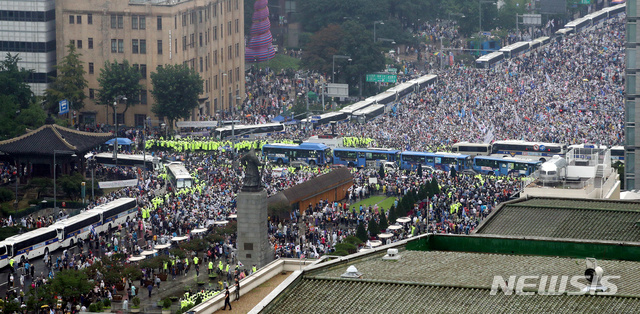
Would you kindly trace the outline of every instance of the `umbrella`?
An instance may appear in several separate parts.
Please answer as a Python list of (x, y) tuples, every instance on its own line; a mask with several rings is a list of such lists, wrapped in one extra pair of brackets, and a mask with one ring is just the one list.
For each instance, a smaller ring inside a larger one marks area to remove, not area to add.
[(232, 214), (227, 217), (230, 219), (237, 219), (237, 214)]
[(172, 245), (168, 244), (160, 244), (162, 245), (157, 245), (153, 248), (156, 249), (163, 249), (168, 248)]
[(146, 250), (141, 253), (141, 255), (146, 256), (152, 255), (158, 252), (157, 250)]
[(174, 237), (170, 240), (172, 241), (176, 241), (176, 242), (185, 240), (188, 238), (185, 236), (181, 236), (179, 237)]
[(373, 240), (369, 242), (371, 243), (370, 244), (372, 248), (375, 247), (381, 246), (382, 245), (382, 241), (378, 240)]
[(224, 225), (228, 223), (230, 221), (224, 220), (220, 221), (215, 221), (214, 224), (219, 225)]
[(397, 230), (402, 229), (402, 226), (400, 225), (392, 225), (387, 228), (390, 230)]
[(586, 82), (589, 80), (585, 78), (585, 79), (582, 80)]
[(389, 50), (389, 53), (395, 53), (395, 50)]
[[(118, 138), (118, 145), (131, 145), (132, 143), (132, 141), (127, 138)], [(108, 145), (113, 145), (115, 139), (111, 139), (106, 142), (104, 143)]]
[(129, 261), (134, 262), (143, 260), (147, 257), (143, 256), (134, 256), (130, 258)]
[(382, 233), (378, 235), (379, 238), (384, 239), (393, 237), (393, 234), (389, 233)]
[(208, 230), (203, 228), (201, 229), (195, 229), (191, 231), (192, 234), (196, 234), (205, 232)]
[(199, 168), (196, 169), (198, 170), (203, 170), (204, 168), (203, 167), (199, 167)]
[(406, 223), (411, 221), (411, 219), (407, 217), (404, 217), (396, 219), (396, 222), (405, 223)]

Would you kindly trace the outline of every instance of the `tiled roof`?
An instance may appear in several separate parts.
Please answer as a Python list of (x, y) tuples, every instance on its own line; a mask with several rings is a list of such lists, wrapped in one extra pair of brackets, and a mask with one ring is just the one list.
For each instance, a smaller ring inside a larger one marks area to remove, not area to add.
[(640, 227), (636, 224), (640, 219), (640, 202), (618, 201), (582, 200), (543, 198), (535, 198), (528, 200), (505, 204), (491, 215), (477, 228), (475, 232), (481, 234), (559, 238), (593, 240), (640, 242)]
[(337, 168), (328, 173), (309, 180), (285, 190), (269, 198), (269, 203), (273, 203), (275, 201), (283, 201), (285, 197), (290, 204), (307, 199), (335, 187), (353, 180), (353, 178), (348, 168)]
[[(521, 276), (529, 275), (538, 276), (542, 275), (555, 276), (582, 276), (586, 268), (585, 259), (540, 256), (489, 254), (441, 251), (412, 251), (402, 250), (398, 253), (402, 256), (399, 261), (384, 261), (379, 254), (358, 259), (329, 268), (321, 268), (311, 272), (305, 277), (312, 278), (320, 278), (339, 279), (349, 266), (355, 266), (365, 279), (377, 281), (400, 282), (422, 284), (482, 287), (490, 289), (494, 276), (498, 275), (507, 278), (514, 275)], [(605, 275), (621, 276), (621, 279), (615, 281), (618, 287), (618, 294), (640, 296), (640, 262), (609, 260), (597, 260), (598, 265), (604, 269)], [(567, 291), (573, 291), (571, 287), (567, 287)]]
[(488, 289), (441, 287), (415, 284), (370, 282), (344, 279), (329, 279), (325, 280), (303, 279), (296, 285), (289, 287), (289, 291), (267, 306), (261, 313), (266, 314), (280, 314), (337, 313), (341, 314), (388, 313), (545, 313), (561, 314), (566, 313), (638, 313), (640, 309), (640, 299), (636, 298), (592, 296), (573, 296), (517, 295), (513, 294), (508, 296), (501, 293), (492, 296)]
[(84, 132), (66, 128), (53, 124), (47, 124), (37, 129), (18, 137), (0, 142), (0, 151), (12, 155), (52, 155), (55, 150), (68, 150), (80, 154), (87, 152), (99, 145), (114, 137), (112, 133), (98, 133)]

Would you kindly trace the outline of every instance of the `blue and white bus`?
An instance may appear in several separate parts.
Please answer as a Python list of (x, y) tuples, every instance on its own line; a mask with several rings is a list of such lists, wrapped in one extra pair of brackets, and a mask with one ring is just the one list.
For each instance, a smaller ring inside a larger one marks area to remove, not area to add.
[(117, 226), (133, 219), (134, 219), (138, 211), (137, 202), (135, 198), (121, 198), (96, 207), (90, 210), (99, 212), (101, 216), (102, 225), (106, 227), (106, 232)]
[(437, 170), (449, 171), (454, 168), (458, 171), (469, 169), (471, 166), (471, 157), (468, 155), (452, 153), (441, 153), (406, 151), (401, 153), (400, 169), (416, 170), (419, 164), (432, 167)]
[(12, 258), (17, 262), (24, 262), (27, 258), (30, 259), (39, 257), (54, 251), (60, 247), (60, 241), (61, 235), (56, 228), (50, 227), (44, 227), (22, 234), (13, 236), (6, 239), (0, 243), (0, 267), (8, 266), (10, 258)]
[(375, 166), (376, 162), (385, 161), (397, 163), (400, 159), (400, 150), (381, 148), (370, 148), (366, 149), (350, 148), (337, 148), (333, 150), (333, 163), (344, 165), (350, 167), (368, 167)]
[(266, 159), (279, 165), (288, 164), (292, 161), (296, 160), (300, 161), (304, 161), (310, 165), (324, 165), (331, 162), (331, 158), (332, 156), (330, 147), (324, 144), (318, 143), (302, 143), (298, 145), (292, 144), (276, 144), (265, 144), (262, 148), (262, 154)]
[(565, 156), (567, 152), (567, 144), (534, 142), (528, 142), (520, 140), (506, 140), (504, 141), (495, 141), (492, 145), (492, 149), (491, 156), (498, 157), (515, 157), (533, 160), (546, 161), (550, 159), (555, 155)]
[(511, 175), (522, 176), (528, 176), (534, 173), (542, 162), (540, 161), (534, 161), (509, 157), (476, 156), (473, 160), (473, 170), (481, 174), (503, 176)]
[(84, 240), (88, 238), (90, 233), (94, 232), (98, 234), (104, 231), (104, 226), (102, 223), (101, 215), (100, 211), (89, 210), (64, 220), (58, 222), (51, 226), (52, 228), (56, 228), (60, 234), (60, 246), (65, 248), (72, 246), (77, 243), (79, 239)]

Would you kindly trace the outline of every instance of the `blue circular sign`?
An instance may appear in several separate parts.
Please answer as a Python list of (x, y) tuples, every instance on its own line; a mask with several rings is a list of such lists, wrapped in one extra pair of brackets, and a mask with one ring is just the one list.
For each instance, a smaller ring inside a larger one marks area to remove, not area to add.
[(539, 148), (542, 152), (543, 151), (545, 150), (545, 146), (544, 145), (540, 145)]

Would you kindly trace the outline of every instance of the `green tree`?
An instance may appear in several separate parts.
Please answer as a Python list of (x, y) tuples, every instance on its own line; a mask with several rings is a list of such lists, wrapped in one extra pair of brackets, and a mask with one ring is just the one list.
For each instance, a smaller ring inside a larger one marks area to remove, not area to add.
[[(0, 96), (7, 96), (9, 101), (16, 104), (19, 109), (24, 109), (29, 107), (35, 100), (35, 96), (31, 90), (30, 86), (27, 84), (27, 80), (34, 70), (27, 70), (18, 66), (18, 62), (22, 59), (18, 58), (18, 54), (14, 55), (7, 53), (6, 58), (2, 61), (0, 61)], [(4, 116), (6, 111), (2, 110)]]
[(330, 24), (339, 24), (343, 22), (347, 19), (351, 19), (363, 21), (376, 21), (388, 18), (389, 0), (352, 0), (348, 1), (336, 0), (306, 0), (298, 2), (301, 19), (304, 30), (310, 32), (315, 32)]
[(86, 294), (93, 288), (93, 284), (89, 282), (87, 276), (84, 272), (72, 270), (64, 270), (57, 273), (55, 277), (49, 281), (49, 284), (42, 286), (49, 292), (42, 295), (47, 295), (51, 298), (55, 295), (59, 295), (65, 298), (79, 298), (81, 295)]
[(29, 185), (33, 186), (36, 188), (37, 192), (37, 199), (40, 199), (43, 194), (49, 189), (53, 187), (53, 182), (51, 178), (43, 177), (39, 177), (37, 178), (33, 178), (29, 183)]
[(17, 117), (17, 122), (25, 127), (29, 128), (34, 129), (41, 127), (44, 123), (47, 116), (46, 112), (42, 108), (40, 104), (33, 102), (29, 107), (25, 109), (21, 109), (21, 110)]
[(380, 211), (380, 221), (378, 225), (380, 231), (386, 230), (388, 228), (388, 224), (387, 219), (383, 208)]
[(366, 242), (368, 240), (367, 231), (365, 230), (364, 223), (359, 223), (356, 232), (356, 237), (362, 241), (362, 242)]
[(138, 103), (140, 92), (144, 87), (138, 82), (143, 79), (137, 66), (133, 66), (126, 60), (119, 64), (117, 60), (113, 62), (105, 61), (104, 67), (100, 69), (100, 73), (98, 79), (99, 87), (97, 98), (97, 103), (109, 106), (113, 108), (113, 104), (116, 98), (121, 95), (126, 96), (125, 109), (122, 113), (124, 115), (129, 107), (133, 106)]
[(417, 172), (417, 176), (420, 177), (422, 177), (423, 173), (423, 171), (422, 164), (418, 164)]
[(199, 74), (194, 70), (189, 68), (185, 65), (170, 65), (158, 66), (155, 72), (151, 73), (151, 78), (153, 86), (152, 94), (155, 100), (152, 110), (157, 116), (162, 116), (167, 118), (171, 127), (174, 121), (181, 118), (188, 118), (192, 110), (199, 106), (198, 97), (203, 91), (203, 81)]
[(384, 164), (381, 163), (379, 169), (379, 175), (381, 179), (384, 179), (385, 177)]
[(84, 90), (88, 87), (88, 83), (84, 76), (86, 72), (84, 69), (84, 63), (79, 58), (83, 55), (76, 51), (76, 47), (72, 44), (67, 44), (68, 53), (55, 67), (58, 73), (56, 77), (50, 77), (51, 81), (50, 87), (46, 89), (45, 96), (46, 102), (50, 112), (57, 113), (59, 108), (58, 104), (60, 100), (67, 99), (70, 103), (70, 109), (75, 110), (79, 110), (83, 108), (86, 97)]
[(83, 176), (77, 172), (73, 175), (64, 175), (60, 178), (59, 178), (57, 183), (62, 189), (66, 196), (72, 200), (77, 199), (81, 194), (81, 184), (84, 180)]
[(431, 185), (432, 191), (434, 195), (440, 194), (440, 188), (437, 181), (435, 177), (434, 176), (431, 180)]
[(368, 223), (368, 231), (370, 236), (376, 236), (380, 233), (378, 225), (375, 219), (371, 218)]
[(457, 176), (457, 172), (455, 168), (456, 167), (451, 167), (450, 170), (450, 175), (451, 177), (455, 177)]
[(303, 119), (307, 117), (307, 108), (306, 99), (304, 96), (300, 96), (296, 95), (296, 99), (293, 106), (292, 105), (291, 111), (295, 117), (295, 119)]
[(397, 219), (395, 207), (393, 204), (391, 207), (390, 207), (388, 220), (389, 224), (395, 224)]
[(347, 79), (347, 83), (351, 86), (358, 86), (361, 93), (363, 86), (364, 75), (368, 73), (372, 73), (380, 71), (385, 68), (385, 60), (384, 56), (381, 52), (380, 45), (373, 43), (373, 34), (366, 29), (363, 25), (353, 21), (348, 21), (343, 24), (343, 29), (345, 33), (343, 39), (341, 52), (346, 55), (350, 56), (352, 60), (349, 65), (345, 66), (345, 72)]
[[(310, 69), (318, 71), (322, 73), (329, 73), (329, 78), (331, 78), (330, 72), (331, 73), (333, 65), (333, 55), (339, 55), (339, 49), (341, 48), (342, 40), (344, 33), (339, 24), (331, 24), (317, 31), (310, 39), (310, 42), (305, 47), (305, 52), (302, 57), (301, 64)], [(339, 59), (338, 62), (344, 59)]]
[(13, 99), (13, 97), (6, 95), (0, 95), (0, 112), (3, 112), (0, 115), (0, 138), (3, 140), (12, 138), (17, 136), (25, 132), (24, 128), (20, 126), (17, 120), (17, 116), (20, 109), (19, 105)]

